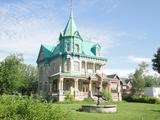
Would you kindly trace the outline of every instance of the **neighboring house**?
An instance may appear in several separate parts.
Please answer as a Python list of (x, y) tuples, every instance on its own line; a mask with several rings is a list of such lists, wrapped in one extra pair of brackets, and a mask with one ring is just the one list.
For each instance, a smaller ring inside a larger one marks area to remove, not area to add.
[(148, 96), (157, 97), (155, 98), (160, 98), (160, 87), (145, 87), (144, 91), (144, 95)]
[(48, 97), (55, 100), (62, 101), (63, 101), (67, 92), (70, 91), (74, 96), (76, 100), (82, 100), (87, 97), (91, 97), (93, 98), (97, 93), (97, 87), (98, 87), (110, 90), (114, 96), (113, 95), (113, 100), (121, 100), (120, 88), (120, 82), (118, 79), (114, 78), (112, 79), (107, 76), (103, 74), (103, 68), (108, 60), (106, 58), (101, 56), (101, 46), (97, 43), (89, 41), (83, 38), (82, 37), (79, 32), (77, 28), (74, 20), (72, 11), (71, 11), (69, 19), (63, 33), (60, 33), (59, 39), (59, 43), (55, 46), (51, 45), (41, 45), (37, 61), (39, 72), (39, 93), (42, 97), (46, 98)]
[(131, 93), (132, 86), (131, 79), (125, 78), (121, 78), (121, 82), (122, 88), (121, 86), (122, 90), (122, 94), (125, 95), (130, 95)]
[(117, 74), (113, 74), (111, 75), (107, 75), (107, 80), (108, 80), (110, 84), (109, 88), (110, 86), (110, 90), (112, 94), (112, 98), (114, 101), (119, 100), (121, 100), (122, 99), (121, 94), (121, 89), (122, 91), (121, 86), (121, 82), (119, 76)]

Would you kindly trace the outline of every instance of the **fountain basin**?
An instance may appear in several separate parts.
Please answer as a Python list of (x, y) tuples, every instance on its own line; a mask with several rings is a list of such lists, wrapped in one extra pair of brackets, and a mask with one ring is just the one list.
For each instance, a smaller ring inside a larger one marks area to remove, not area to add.
[(82, 105), (82, 111), (89, 112), (99, 112), (112, 113), (117, 112), (117, 106), (115, 105)]

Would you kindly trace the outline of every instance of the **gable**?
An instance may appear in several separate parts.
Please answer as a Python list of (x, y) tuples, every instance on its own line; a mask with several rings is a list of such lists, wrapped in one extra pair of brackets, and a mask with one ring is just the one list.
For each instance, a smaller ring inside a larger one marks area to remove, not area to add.
[(41, 45), (38, 56), (37, 60), (37, 64), (38, 63), (46, 59), (49, 59), (52, 55), (55, 48), (54, 46), (48, 45)]

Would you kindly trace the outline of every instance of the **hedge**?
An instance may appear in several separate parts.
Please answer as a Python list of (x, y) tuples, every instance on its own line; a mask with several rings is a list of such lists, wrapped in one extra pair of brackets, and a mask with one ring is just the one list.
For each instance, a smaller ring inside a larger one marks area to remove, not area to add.
[(139, 97), (137, 96), (123, 96), (123, 100), (124, 100), (128, 102), (134, 102), (147, 103), (156, 104), (160, 104), (160, 99), (154, 97), (146, 96)]

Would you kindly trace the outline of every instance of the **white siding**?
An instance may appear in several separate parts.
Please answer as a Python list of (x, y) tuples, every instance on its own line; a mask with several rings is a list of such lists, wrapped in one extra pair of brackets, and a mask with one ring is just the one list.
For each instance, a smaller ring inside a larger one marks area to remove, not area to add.
[(144, 91), (144, 95), (149, 96), (160, 98), (160, 87), (146, 87)]

